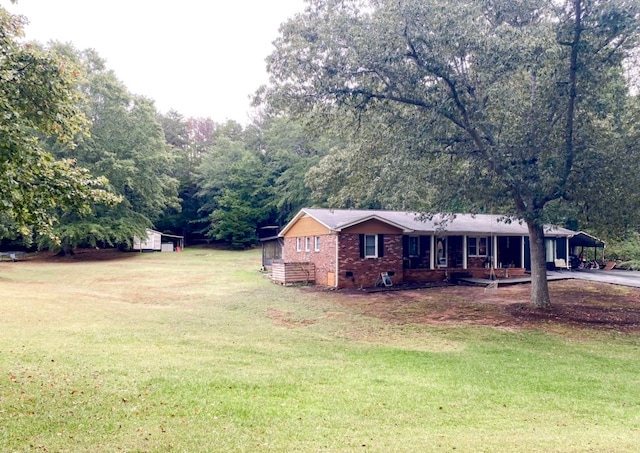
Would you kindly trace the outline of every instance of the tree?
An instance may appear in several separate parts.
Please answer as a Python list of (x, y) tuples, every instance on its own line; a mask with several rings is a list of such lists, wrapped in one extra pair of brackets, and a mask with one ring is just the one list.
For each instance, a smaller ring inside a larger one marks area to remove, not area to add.
[(200, 163), (201, 157), (195, 157), (192, 151), (194, 134), (192, 128), (193, 121), (186, 119), (176, 111), (171, 110), (166, 114), (158, 114), (158, 120), (164, 132), (167, 143), (171, 150), (173, 161), (171, 176), (178, 180), (178, 196), (180, 200), (179, 208), (171, 209), (164, 213), (161, 219), (156, 222), (156, 228), (162, 231), (183, 235), (187, 244), (191, 243), (196, 240), (193, 223), (199, 218), (198, 212), (202, 204), (196, 195), (198, 189), (196, 179), (195, 170)]
[[(352, 145), (364, 151), (386, 147), (391, 154), (399, 147), (403, 153), (429, 157), (429, 183), (436, 192), (456, 185), (462, 198), (477, 206), (505, 206), (513, 217), (527, 222), (531, 244), (532, 280), (531, 299), (537, 307), (549, 307), (543, 225), (549, 220), (551, 205), (575, 199), (581, 192), (574, 189), (599, 176), (600, 165), (584, 165), (585, 157), (596, 151), (603, 133), (617, 141), (615, 126), (627, 93), (623, 83), (623, 62), (637, 46), (640, 15), (638, 2), (627, 0), (470, 0), (309, 0), (306, 11), (284, 24), (268, 64), (272, 85), (260, 94), (274, 108), (309, 117), (318, 124), (355, 131)], [(607, 146), (609, 153), (625, 152), (622, 146)], [(380, 125), (384, 117), (385, 128), (370, 128), (368, 124)], [(446, 174), (432, 163), (443, 164)]]
[(70, 60), (32, 43), (23, 43), (18, 40), (23, 34), (24, 18), (12, 15), (0, 6), (0, 235), (4, 237), (15, 237), (20, 234), (28, 241), (32, 231), (47, 236), (53, 241), (58, 241), (51, 228), (57, 222), (59, 211), (78, 212), (88, 212), (94, 203), (115, 203), (119, 200), (103, 189), (104, 178), (94, 178), (86, 169), (77, 166), (73, 159), (56, 159), (44, 149), (42, 139), (49, 138), (73, 148), (73, 137), (86, 128), (87, 122), (80, 109), (81, 93), (76, 89), (82, 73)]
[(274, 117), (264, 116), (245, 128), (234, 122), (218, 125), (213, 145), (204, 156), (198, 170), (198, 197), (205, 201), (201, 209), (202, 215), (206, 214), (209, 237), (229, 243), (235, 247), (247, 247), (256, 243), (258, 228), (269, 225), (283, 225), (310, 201), (310, 193), (305, 184), (305, 174), (326, 154), (335, 141), (326, 137), (308, 133), (300, 124), (285, 117)]
[[(96, 174), (106, 178), (110, 190), (121, 197), (122, 201), (118, 206), (94, 206), (90, 214), (61, 213), (61, 225), (55, 230), (62, 241), (61, 247), (66, 254), (80, 244), (92, 245), (104, 243), (112, 246), (131, 242), (134, 236), (144, 237), (146, 228), (151, 227), (169, 207), (179, 207), (177, 196), (177, 181), (171, 176), (173, 161), (161, 127), (156, 119), (157, 113), (152, 102), (144, 97), (132, 96), (111, 70), (107, 70), (102, 59), (92, 50), (79, 52), (67, 45), (54, 44), (55, 51), (73, 58), (87, 72), (87, 81), (82, 87), (88, 102), (81, 105), (90, 121), (90, 133), (81, 133), (76, 136), (77, 147), (56, 146), (51, 149), (60, 157), (72, 158)], [(39, 244), (45, 248), (54, 245), (43, 237)]]
[(230, 121), (217, 127), (214, 143), (202, 159), (202, 163), (198, 168), (198, 197), (205, 201), (200, 211), (207, 221), (206, 233), (210, 238), (224, 242), (235, 248), (242, 248), (255, 244), (257, 237), (256, 231), (259, 225), (265, 221), (272, 206), (271, 192), (262, 152), (247, 148), (245, 130), (237, 123)]
[(287, 222), (303, 207), (308, 206), (311, 201), (311, 194), (305, 180), (306, 174), (320, 162), (338, 142), (337, 140), (306, 130), (302, 124), (288, 117), (276, 117), (264, 117), (255, 124), (257, 135), (259, 136), (257, 148), (264, 157), (265, 165), (272, 181), (274, 198), (273, 202), (274, 214), (271, 223), (281, 226)]
[(257, 228), (268, 219), (272, 207), (273, 189), (268, 183), (268, 175), (264, 166), (257, 155), (246, 151), (241, 155), (239, 160), (233, 162), (228, 168), (223, 187), (215, 198), (215, 208), (210, 216), (211, 222), (211, 228), (209, 234), (212, 238), (226, 242), (234, 248), (242, 249), (255, 244), (257, 240)]

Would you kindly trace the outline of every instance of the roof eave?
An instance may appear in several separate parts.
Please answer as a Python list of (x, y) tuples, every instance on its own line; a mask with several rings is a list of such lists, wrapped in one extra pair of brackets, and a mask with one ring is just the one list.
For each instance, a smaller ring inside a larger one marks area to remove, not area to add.
[(391, 226), (400, 229), (404, 233), (411, 233), (415, 230), (409, 229), (404, 226), (383, 218), (377, 215), (371, 215), (363, 218), (357, 219), (334, 229), (333, 231), (340, 232), (346, 229), (365, 222), (372, 220), (377, 220), (381, 222)]
[(296, 215), (292, 220), (285, 225), (278, 235), (278, 237), (283, 237), (293, 226), (296, 222), (306, 215), (312, 218), (333, 233), (334, 229), (327, 225), (312, 214), (308, 212), (304, 207)]

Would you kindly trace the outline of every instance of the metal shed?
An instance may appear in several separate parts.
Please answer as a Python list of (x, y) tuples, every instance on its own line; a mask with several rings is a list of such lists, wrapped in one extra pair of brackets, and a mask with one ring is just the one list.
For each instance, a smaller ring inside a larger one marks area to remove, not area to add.
[(147, 237), (143, 238), (133, 237), (133, 245), (132, 249), (136, 251), (181, 251), (184, 246), (184, 237), (176, 235), (166, 234), (150, 229), (146, 229)]

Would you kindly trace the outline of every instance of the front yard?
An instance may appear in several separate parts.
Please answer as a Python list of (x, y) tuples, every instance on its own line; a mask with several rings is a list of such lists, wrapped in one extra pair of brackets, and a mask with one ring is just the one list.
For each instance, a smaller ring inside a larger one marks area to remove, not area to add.
[(111, 259), (87, 260), (82, 256), (0, 264), (0, 451), (149, 451), (286, 452), (545, 451), (638, 451), (640, 440), (638, 290), (581, 282), (553, 282), (554, 311), (542, 314), (528, 308), (526, 285), (485, 292), (483, 288), (461, 287), (373, 294), (277, 286), (259, 273), (260, 253), (193, 249), (180, 253), (112, 255)]

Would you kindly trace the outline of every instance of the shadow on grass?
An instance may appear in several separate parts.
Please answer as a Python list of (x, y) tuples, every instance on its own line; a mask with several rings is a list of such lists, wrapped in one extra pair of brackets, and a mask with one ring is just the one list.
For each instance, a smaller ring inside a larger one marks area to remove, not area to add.
[(104, 261), (109, 261), (126, 260), (135, 257), (142, 252), (126, 251), (121, 251), (117, 249), (93, 249), (87, 248), (85, 249), (78, 249), (74, 250), (73, 254), (67, 255), (63, 255), (52, 252), (39, 252), (27, 255), (26, 260), (31, 261), (70, 263)]

